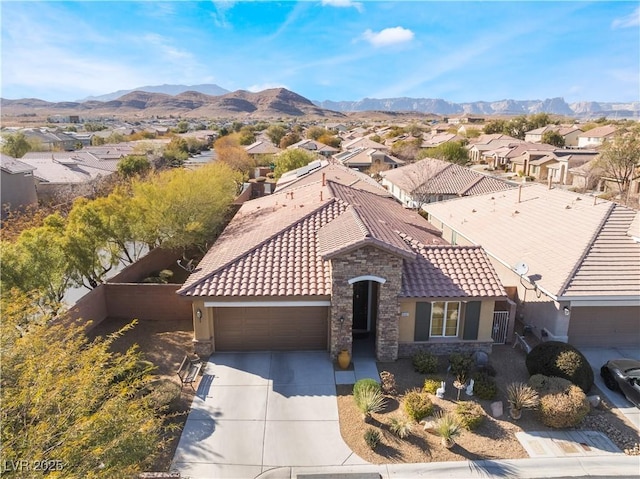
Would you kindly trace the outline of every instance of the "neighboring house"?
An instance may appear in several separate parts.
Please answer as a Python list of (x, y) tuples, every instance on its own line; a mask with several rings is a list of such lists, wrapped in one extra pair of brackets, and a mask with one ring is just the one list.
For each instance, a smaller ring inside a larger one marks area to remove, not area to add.
[(613, 138), (617, 130), (616, 126), (610, 125), (603, 126), (594, 128), (583, 133), (578, 136), (578, 148), (593, 148), (602, 145), (605, 140)]
[(249, 145), (244, 147), (248, 154), (253, 157), (267, 155), (272, 155), (280, 153), (282, 150), (274, 145), (270, 140), (259, 140)]
[(494, 151), (498, 149), (509, 145), (521, 143), (522, 141), (507, 135), (499, 134), (492, 134), (490, 135), (482, 135), (478, 138), (472, 139), (466, 147), (469, 153), (469, 158), (472, 163), (479, 163), (483, 158), (483, 154), (486, 152)]
[(484, 117), (480, 117), (468, 115), (465, 114), (460, 116), (448, 118), (446, 122), (450, 125), (468, 124), (471, 123), (471, 124), (484, 123), (485, 119)]
[(84, 196), (93, 192), (95, 184), (99, 179), (110, 175), (116, 171), (119, 159), (101, 159), (91, 153), (82, 150), (75, 152), (30, 152), (24, 155), (21, 161), (32, 167), (39, 201), (44, 202), (57, 201), (61, 198), (69, 199), (69, 197)]
[(13, 211), (19, 211), (31, 205), (37, 204), (38, 200), (33, 172), (35, 168), (21, 161), (7, 155), (0, 154), (0, 165), (1, 181), (0, 185), (1, 201), (1, 210), (2, 218), (5, 218), (7, 213)]
[(362, 147), (344, 151), (333, 155), (333, 159), (343, 165), (352, 168), (362, 171), (373, 168), (375, 170), (380, 171), (397, 168), (406, 162), (385, 152), (380, 150)]
[(510, 151), (503, 156), (508, 170), (526, 176), (530, 176), (530, 163), (545, 158), (547, 154), (557, 149), (553, 145), (522, 142), (521, 143), (510, 145)]
[(562, 149), (553, 147), (550, 145), (539, 144), (532, 148), (527, 147), (522, 144), (519, 148), (520, 154), (516, 156), (512, 156), (519, 152), (514, 151), (506, 155), (511, 165), (512, 171), (518, 173), (522, 172), (523, 176), (532, 176), (539, 180), (545, 181), (549, 180), (553, 183), (568, 185), (573, 183), (573, 179), (570, 170), (580, 166), (594, 159), (599, 153), (594, 150)]
[(572, 126), (548, 125), (546, 126), (532, 130), (525, 133), (525, 141), (531, 143), (542, 143), (542, 137), (547, 132), (555, 132), (564, 138), (564, 147), (578, 146), (578, 137), (584, 132), (576, 126)]
[(426, 135), (421, 145), (422, 148), (429, 148), (436, 147), (442, 144), (453, 141), (460, 141), (464, 138), (454, 133), (439, 133), (441, 134)]
[(312, 153), (321, 155), (324, 157), (328, 158), (340, 151), (339, 149), (326, 145), (315, 140), (309, 139), (304, 139), (287, 147), (287, 149), (303, 149)]
[(344, 141), (342, 144), (342, 149), (346, 151), (346, 150), (367, 149), (372, 149), (386, 152), (390, 151), (389, 147), (383, 144), (374, 141), (369, 138), (365, 137), (360, 137), (352, 140)]
[(378, 361), (392, 361), (423, 349), (439, 354), (491, 350), (495, 311), (506, 299), (506, 294), (482, 248), (447, 245), (421, 216), (403, 208), (367, 176), (336, 164), (330, 164), (280, 188), (273, 195), (246, 202), (177, 293), (192, 302), (195, 350), (203, 357), (218, 351), (282, 350), (328, 350), (333, 358), (344, 348), (351, 349), (353, 341), (369, 336)]
[(51, 131), (44, 128), (42, 129), (24, 129), (22, 131), (27, 139), (34, 140), (47, 150), (51, 151), (55, 150), (68, 151), (72, 151), (76, 149), (76, 147), (80, 141), (68, 134), (61, 132)]
[(341, 123), (326, 123), (325, 125), (324, 123), (324, 128), (330, 131), (334, 131), (338, 133), (343, 133), (347, 131), (348, 127), (345, 125)]
[(475, 195), (512, 188), (511, 184), (501, 180), (453, 163), (431, 158), (427, 158), (420, 161), (392, 170), (381, 173), (382, 179), (381, 184), (404, 206), (410, 208), (420, 208), (423, 204), (446, 200), (454, 197)]
[(638, 211), (602, 199), (536, 184), (530, 184), (519, 188), (470, 198), (462, 198), (424, 206), (431, 223), (442, 232), (444, 239), (463, 245), (480, 245), (486, 250), (505, 288), (517, 289), (518, 314), (524, 324), (531, 326), (534, 333), (543, 340), (567, 341), (577, 346), (640, 347), (640, 244), (638, 240)]

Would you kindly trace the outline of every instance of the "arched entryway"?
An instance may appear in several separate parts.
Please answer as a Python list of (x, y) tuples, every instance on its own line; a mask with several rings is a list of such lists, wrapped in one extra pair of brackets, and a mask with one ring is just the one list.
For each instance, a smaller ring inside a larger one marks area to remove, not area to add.
[(359, 276), (348, 281), (352, 286), (352, 337), (354, 352), (354, 356), (359, 352), (367, 355), (374, 354), (375, 350), (377, 324), (379, 304), (379, 287), (387, 281), (377, 276)]

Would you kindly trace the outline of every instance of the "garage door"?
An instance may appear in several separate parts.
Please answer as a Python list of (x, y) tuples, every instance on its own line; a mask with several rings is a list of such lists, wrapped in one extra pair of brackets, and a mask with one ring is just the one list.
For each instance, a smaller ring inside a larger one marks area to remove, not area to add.
[(328, 307), (321, 307), (265, 307), (247, 308), (243, 307), (223, 308), (214, 308), (214, 325), (215, 347), (216, 351), (249, 351), (272, 350), (327, 350), (328, 323)]
[(591, 347), (640, 347), (640, 308), (636, 307), (572, 307), (568, 336), (570, 343), (576, 346)]

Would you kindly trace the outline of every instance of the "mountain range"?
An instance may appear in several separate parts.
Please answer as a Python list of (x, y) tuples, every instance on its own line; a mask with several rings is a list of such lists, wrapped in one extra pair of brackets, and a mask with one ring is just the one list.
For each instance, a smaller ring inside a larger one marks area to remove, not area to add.
[(212, 116), (235, 117), (241, 116), (262, 118), (285, 116), (308, 116), (334, 118), (357, 112), (403, 112), (419, 114), (432, 114), (445, 116), (466, 114), (484, 116), (544, 113), (583, 118), (607, 117), (612, 118), (638, 118), (640, 114), (640, 102), (600, 102), (590, 101), (567, 103), (562, 97), (542, 100), (506, 100), (490, 102), (484, 101), (457, 103), (439, 99), (401, 97), (382, 99), (367, 98), (357, 101), (311, 101), (284, 88), (269, 89), (259, 92), (250, 92), (242, 90), (231, 92), (214, 84), (196, 85), (168, 85), (146, 86), (131, 90), (122, 90), (73, 102), (48, 102), (36, 99), (0, 100), (4, 116), (9, 116), (69, 114), (124, 115), (135, 113), (150, 115), (174, 114), (189, 117), (208, 117)]

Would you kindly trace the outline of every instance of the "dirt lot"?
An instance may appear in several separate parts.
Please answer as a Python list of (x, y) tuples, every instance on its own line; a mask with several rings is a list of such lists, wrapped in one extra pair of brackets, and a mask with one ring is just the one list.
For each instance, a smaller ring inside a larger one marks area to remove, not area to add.
[[(365, 424), (360, 413), (354, 403), (351, 386), (338, 386), (338, 398), (341, 432), (345, 441), (354, 452), (367, 461), (378, 464), (390, 463), (434, 462), (485, 459), (512, 459), (529, 457), (514, 435), (520, 431), (539, 431), (550, 430), (536, 418), (534, 411), (524, 410), (521, 420), (515, 421), (508, 416), (506, 397), (506, 385), (515, 381), (527, 382), (529, 376), (526, 369), (524, 352), (507, 346), (494, 346), (490, 361), (497, 373), (495, 379), (498, 385), (498, 396), (492, 401), (480, 400), (476, 397), (468, 397), (463, 390), (460, 395), (460, 400), (474, 400), (480, 403), (487, 415), (482, 425), (472, 432), (465, 430), (450, 450), (443, 447), (438, 436), (425, 431), (421, 425), (414, 425), (408, 438), (400, 439), (389, 430), (390, 418), (401, 414), (400, 396), (406, 391), (423, 385), (425, 376), (414, 371), (410, 359), (401, 359), (393, 363), (378, 363), (379, 372), (388, 371), (394, 374), (396, 380), (398, 396), (387, 396), (387, 407), (381, 414), (373, 414), (372, 424)], [(605, 403), (597, 409), (593, 409), (578, 429), (599, 430), (606, 434), (623, 450), (638, 442), (638, 433), (624, 418), (613, 413)], [(432, 398), (436, 410), (451, 411), (455, 408), (458, 390), (452, 387), (452, 377), (449, 378), (444, 399)], [(382, 436), (381, 443), (372, 451), (364, 441), (363, 434), (368, 427), (378, 428)], [(497, 418), (491, 417), (491, 405), (493, 401), (503, 401), (505, 415)], [(590, 394), (602, 394), (594, 387)]]

